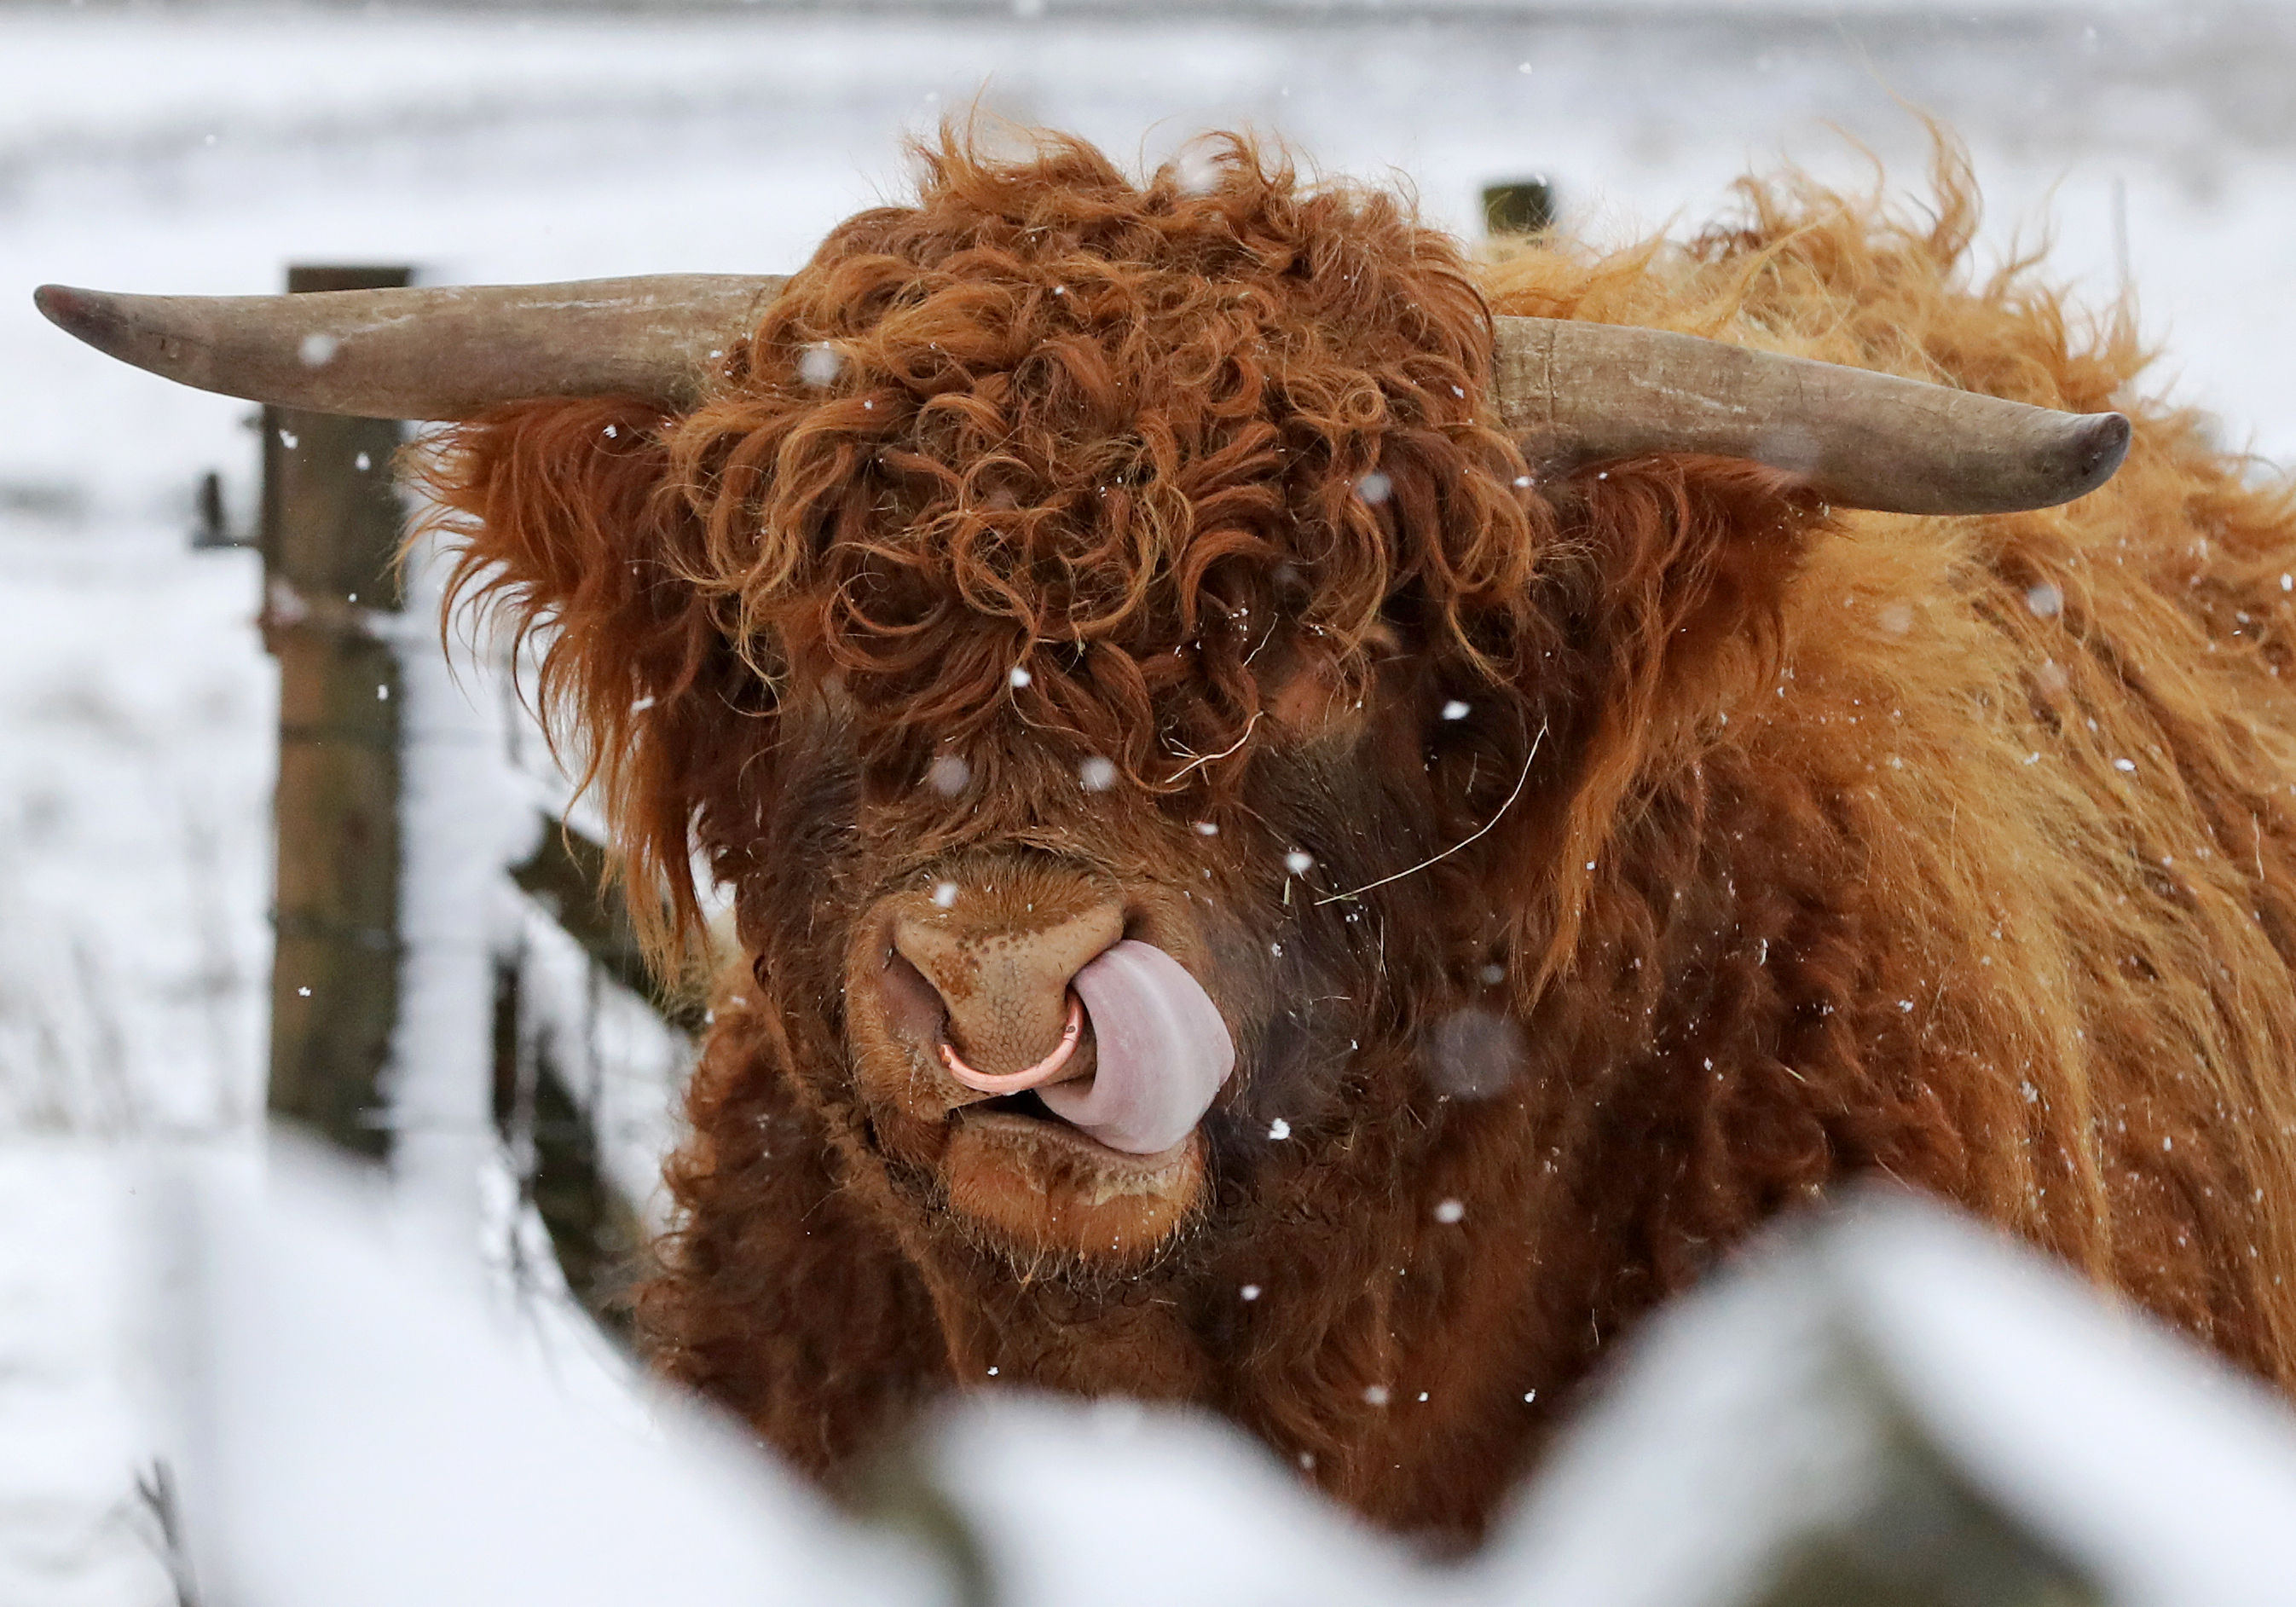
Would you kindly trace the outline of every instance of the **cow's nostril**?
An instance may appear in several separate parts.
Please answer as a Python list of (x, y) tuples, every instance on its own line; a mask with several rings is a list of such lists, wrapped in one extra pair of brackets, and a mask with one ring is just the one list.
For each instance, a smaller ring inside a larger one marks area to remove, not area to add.
[(892, 924), (892, 949), (931, 990), (944, 1013), (947, 1070), (970, 1086), (980, 1088), (1027, 1072), (1049, 1077), (1075, 1053), (1084, 1022), (1069, 988), (1077, 972), (1123, 937), (1122, 906), (1111, 900), (1041, 924), (1023, 924), (992, 908), (973, 914), (962, 904), (949, 909), (922, 904), (898, 914)]
[(897, 1033), (931, 1053), (933, 1045), (941, 1041), (947, 1013), (939, 993), (912, 963), (896, 952), (887, 954), (880, 983), (889, 1023)]

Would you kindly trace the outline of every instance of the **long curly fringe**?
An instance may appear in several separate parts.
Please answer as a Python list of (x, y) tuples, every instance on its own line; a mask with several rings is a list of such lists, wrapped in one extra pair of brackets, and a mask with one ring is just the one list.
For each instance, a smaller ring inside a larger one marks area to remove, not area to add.
[(1299, 622), (1349, 657), (1398, 586), (1418, 580), (1444, 612), (1523, 589), (1529, 551), (1516, 453), (1482, 412), (1492, 345), (1482, 301), (1454, 248), (1383, 194), (1301, 188), (1292, 169), (1233, 136), (1136, 185), (1086, 143), (1046, 135), (1032, 161), (993, 164), (948, 136), (927, 151), (919, 203), (864, 213), (840, 227), (779, 299), (713, 399), (680, 425), (669, 445), (708, 532), (695, 581), (733, 603), (744, 640), (765, 644), (769, 667), (832, 666), (850, 680), (865, 714), (962, 741), (1005, 715), (1082, 734), (1152, 786), (1151, 701), (1184, 681), (1197, 692), (1184, 737), (1198, 753), (1233, 746), (1257, 707), (1244, 661), (1259, 621), (1297, 603)]

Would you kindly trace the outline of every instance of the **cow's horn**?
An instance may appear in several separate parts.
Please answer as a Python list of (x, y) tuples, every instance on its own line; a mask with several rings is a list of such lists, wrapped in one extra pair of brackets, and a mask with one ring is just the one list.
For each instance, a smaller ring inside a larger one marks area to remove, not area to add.
[(2128, 449), (2130, 422), (2119, 413), (2072, 414), (1844, 365), (1780, 355), (1671, 332), (1570, 320), (1498, 317), (1496, 394), (1504, 422), (1536, 451), (1577, 462), (1661, 453), (1697, 453), (1758, 461), (1793, 472), (1817, 496), (1841, 506), (1920, 514), (1986, 513), (2054, 506), (2086, 494), (2112, 476)]
[(38, 308), (57, 325), (111, 356), (189, 386), (304, 411), (409, 420), (461, 420), (502, 402), (544, 396), (633, 394), (676, 404), (692, 399), (711, 362), (751, 332), (783, 279), (731, 275), (661, 275), (529, 285), (357, 290), (250, 297), (183, 297), (118, 294), (48, 285), (35, 292)]

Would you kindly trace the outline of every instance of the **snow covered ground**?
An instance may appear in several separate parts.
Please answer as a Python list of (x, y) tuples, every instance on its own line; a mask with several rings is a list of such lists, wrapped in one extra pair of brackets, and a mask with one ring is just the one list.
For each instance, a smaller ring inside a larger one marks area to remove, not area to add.
[[(1433, 219), (1469, 230), (1481, 183), (1532, 172), (1554, 177), (1570, 226), (1609, 240), (1715, 217), (1734, 176), (1794, 160), (1858, 184), (1876, 152), (1898, 187), (1917, 187), (1927, 147), (1919, 107), (1969, 140), (1991, 203), (1995, 249), (2054, 229), (2054, 271), (2101, 305), (2131, 284), (2176, 392), (2221, 416), (2226, 439), (2296, 461), (2296, 322), (2285, 291), (2296, 236), (2296, 11), (1988, 2), (1933, 14), (1897, 4), (1588, 4), (1533, 19), (1498, 5), (1392, 3), (1221, 17), (1214, 10), (1017, 6), (1011, 15), (724, 7), (693, 13), (0, 8), (0, 1132), (150, 1133), (244, 1144), (262, 1102), (273, 676), (251, 630), (258, 577), (250, 553), (188, 550), (193, 486), (219, 470), (235, 523), (251, 521), (256, 446), (241, 404), (175, 389), (94, 357), (37, 318), (28, 291), (45, 280), (135, 290), (226, 292), (274, 288), (287, 261), (413, 262), (430, 281), (785, 269), (840, 216), (901, 192), (903, 138), (974, 103), (1153, 159), (1201, 128), (1244, 125), (1284, 136), (1322, 169), (1413, 183)], [(88, 1521), (125, 1497), (126, 1469), (88, 1483), (85, 1467), (49, 1492)], [(0, 1558), (22, 1533), (20, 1495), (32, 1473), (0, 1467)], [(141, 1602), (98, 1569), (51, 1600)]]

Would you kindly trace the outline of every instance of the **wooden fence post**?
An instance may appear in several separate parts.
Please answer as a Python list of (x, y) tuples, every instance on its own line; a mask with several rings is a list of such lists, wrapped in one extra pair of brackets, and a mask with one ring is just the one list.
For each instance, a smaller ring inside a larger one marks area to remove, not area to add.
[[(281, 701), (269, 1109), (356, 1152), (381, 1158), (390, 1146), (378, 1086), (397, 1015), (401, 947), (399, 931), (401, 678), (394, 644), (371, 627), (370, 615), (395, 613), (403, 606), (396, 563), (404, 522), (390, 472), (403, 431), (398, 422), (265, 409), (261, 534), (266, 586), (262, 622), (266, 646), (280, 663)], [(408, 267), (297, 267), (288, 271), (289, 292), (401, 286), (412, 281)], [(323, 364), (328, 353), (313, 350), (305, 360)]]

